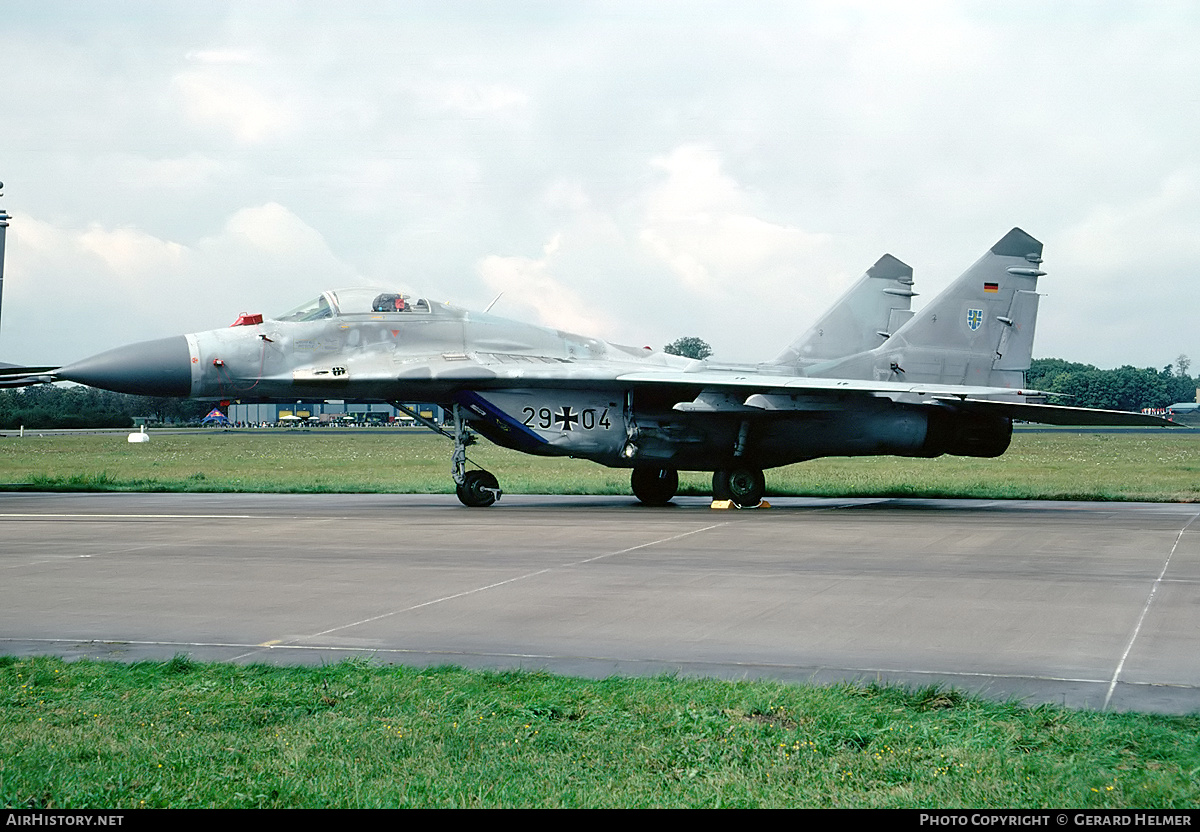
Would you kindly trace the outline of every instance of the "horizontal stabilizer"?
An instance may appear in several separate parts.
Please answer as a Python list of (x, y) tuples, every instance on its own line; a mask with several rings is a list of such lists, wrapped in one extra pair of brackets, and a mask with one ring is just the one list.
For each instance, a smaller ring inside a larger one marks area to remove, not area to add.
[(1154, 415), (1122, 411), (1071, 407), (1067, 406), (974, 399), (960, 399), (944, 396), (934, 396), (935, 399), (963, 411), (1000, 416), (1036, 423), (1069, 426), (1139, 426), (1186, 427), (1179, 423)]

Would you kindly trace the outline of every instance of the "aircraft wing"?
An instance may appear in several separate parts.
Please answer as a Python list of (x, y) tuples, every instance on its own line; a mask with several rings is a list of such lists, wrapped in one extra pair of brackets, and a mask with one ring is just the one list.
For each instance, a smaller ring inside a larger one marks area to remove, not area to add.
[(758, 392), (773, 391), (801, 393), (909, 395), (922, 396), (943, 395), (953, 397), (1012, 395), (1017, 393), (1032, 395), (1040, 391), (1016, 391), (1008, 388), (812, 377), (758, 372), (749, 367), (745, 371), (681, 370), (668, 367), (630, 370), (630, 363), (603, 361), (537, 363), (506, 363), (488, 360), (460, 360), (455, 362), (419, 363), (409, 372), (402, 371), (394, 378), (400, 381), (429, 379), (466, 386), (492, 387), (517, 384), (533, 387), (594, 385), (609, 386), (648, 385), (652, 386), (717, 388)]
[[(487, 366), (497, 374), (485, 382), (488, 388), (500, 381), (525, 383), (533, 387), (562, 383), (566, 378), (577, 383), (598, 382), (702, 389), (726, 394), (725, 407), (752, 409), (804, 409), (806, 404), (794, 401), (786, 405), (771, 394), (802, 398), (811, 404), (826, 397), (850, 394), (911, 397), (968, 412), (993, 415), (1048, 425), (1087, 425), (1181, 427), (1180, 423), (1151, 414), (1057, 405), (1039, 405), (1009, 400), (1013, 395), (1046, 395), (1043, 391), (947, 384), (871, 381), (849, 378), (814, 378), (802, 376), (783, 376), (749, 370), (745, 372), (682, 371), (674, 370), (622, 372), (628, 365), (590, 364), (535, 367), (517, 370), (509, 366)], [(676, 408), (685, 411), (723, 408), (710, 402), (681, 402)], [(1009, 401), (991, 399), (987, 396), (1007, 396)], [(740, 406), (731, 402), (735, 399), (745, 399)]]
[(962, 399), (940, 396), (933, 396), (936, 400), (952, 404), (955, 408), (968, 412), (987, 413), (1030, 422), (1068, 426), (1144, 426), (1187, 427), (1179, 423), (1156, 415), (1122, 411), (1043, 404), (1009, 402), (968, 398)]
[[(1008, 388), (795, 376), (755, 372), (680, 371), (676, 370), (621, 372), (627, 365), (606, 365), (598, 363), (539, 367), (518, 370), (492, 365), (486, 368), (497, 373), (480, 386), (494, 386), (499, 382), (518, 382), (536, 387), (561, 384), (568, 379), (576, 383), (599, 382), (626, 385), (700, 388), (717, 396), (703, 394), (694, 402), (681, 402), (675, 409), (692, 411), (729, 410), (822, 409), (819, 401), (845, 395), (915, 397), (931, 405), (950, 406), (958, 410), (1046, 424), (1070, 426), (1142, 426), (1183, 427), (1179, 423), (1157, 416), (1139, 413), (1011, 401), (1013, 395), (1045, 395), (1044, 391), (1016, 390)], [(983, 397), (1010, 397), (1007, 401)]]
[[(961, 396), (1011, 395), (1019, 392), (1006, 388), (863, 380), (781, 375), (751, 372), (743, 373), (699, 372), (640, 372), (620, 374), (615, 380), (622, 383), (645, 384), (696, 385), (707, 387), (787, 391), (792, 392), (885, 394), (907, 394), (921, 396), (943, 395), (948, 397)], [(1019, 391), (1031, 394), (1035, 391)]]
[[(764, 374), (733, 375), (700, 373), (658, 374), (645, 373), (620, 376), (618, 380), (635, 383), (702, 384), (705, 388), (730, 389), (759, 388), (786, 394), (833, 394), (842, 393), (892, 396), (907, 395), (953, 407), (961, 411), (988, 414), (1037, 423), (1070, 426), (1140, 426), (1185, 427), (1179, 423), (1156, 415), (1121, 411), (977, 398), (983, 396), (1046, 395), (1040, 391), (1020, 391), (1004, 388), (802, 377), (782, 378)], [(771, 403), (771, 396), (751, 396), (744, 403), (752, 407)]]

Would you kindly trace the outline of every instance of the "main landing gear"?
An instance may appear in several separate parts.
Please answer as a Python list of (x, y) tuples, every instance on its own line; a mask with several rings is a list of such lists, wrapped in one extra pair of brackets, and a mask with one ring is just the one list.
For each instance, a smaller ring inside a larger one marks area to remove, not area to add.
[(758, 506), (762, 501), (765, 494), (765, 477), (762, 469), (752, 468), (735, 468), (713, 472), (713, 501), (730, 501), (742, 508)]
[[(765, 477), (763, 471), (757, 468), (736, 468), (716, 471), (713, 476), (713, 501), (730, 501), (742, 508), (756, 507), (761, 503), (765, 494)], [(678, 470), (670, 468), (634, 468), (631, 475), (631, 488), (638, 500), (647, 505), (654, 506), (666, 505), (677, 493), (679, 483)]]
[(652, 506), (662, 506), (667, 504), (677, 493), (679, 481), (677, 470), (669, 468), (634, 468), (631, 477), (631, 485), (633, 493), (642, 503)]
[(485, 507), (493, 505), (502, 495), (497, 478), (491, 473), (483, 469), (467, 470), (467, 460), (466, 448), (476, 441), (476, 437), (469, 429), (459, 407), (455, 404), (454, 411), (455, 424), (454, 439), (455, 444), (452, 459), (452, 475), (456, 485), (456, 493), (460, 501), (468, 507)]

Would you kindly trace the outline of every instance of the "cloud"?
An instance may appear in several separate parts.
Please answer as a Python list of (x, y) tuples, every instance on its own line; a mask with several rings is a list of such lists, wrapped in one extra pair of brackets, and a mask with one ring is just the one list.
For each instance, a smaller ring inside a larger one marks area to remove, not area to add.
[(811, 233), (761, 217), (756, 196), (724, 171), (715, 150), (700, 145), (685, 145), (645, 160), (646, 169), (655, 174), (638, 194), (616, 204), (603, 202), (576, 180), (556, 179), (542, 194), (541, 204), (554, 228), (539, 257), (491, 254), (481, 259), (476, 270), (491, 292), (504, 291), (503, 314), (530, 315), (543, 324), (625, 343), (660, 345), (683, 335), (696, 335), (710, 342), (723, 360), (758, 360), (774, 354), (794, 335), (797, 314), (814, 314), (844, 286), (844, 277), (834, 261), (830, 235)]
[(293, 213), (280, 204), (272, 202), (265, 205), (240, 209), (229, 218), (225, 225), (225, 236), (217, 240), (223, 240), (231, 237), (245, 241), (249, 246), (271, 257), (292, 260), (313, 255), (324, 256), (328, 254), (328, 249), (319, 233), (306, 224)]
[(498, 84), (471, 84), (460, 82), (437, 85), (429, 92), (442, 107), (468, 116), (486, 115), (511, 110), (519, 110), (529, 105), (530, 99), (527, 93), (510, 85)]
[(296, 105), (285, 95), (265, 89), (251, 80), (231, 76), (222, 71), (225, 63), (210, 69), (185, 71), (175, 76), (172, 83), (185, 118), (194, 125), (227, 133), (240, 143), (254, 145), (285, 135), (295, 127), (298, 120)]
[(1041, 282), (1048, 295), (1042, 306), (1050, 311), (1044, 333), (1039, 333), (1038, 355), (1054, 355), (1106, 366), (1130, 363), (1140, 366), (1162, 366), (1181, 352), (1196, 352), (1194, 314), (1200, 303), (1200, 286), (1194, 277), (1200, 258), (1200, 241), (1194, 231), (1200, 223), (1200, 168), (1191, 165), (1168, 173), (1139, 199), (1096, 205), (1067, 229), (1047, 252), (1049, 274)]
[(204, 49), (189, 51), (186, 55), (187, 60), (203, 64), (236, 65), (255, 65), (263, 63), (262, 58), (250, 49)]
[(1135, 200), (1096, 205), (1079, 221), (1065, 230), (1063, 237), (1064, 253), (1076, 262), (1092, 271), (1120, 271), (1193, 265), (1200, 260), (1200, 238), (1194, 232), (1200, 222), (1200, 168), (1188, 166), (1170, 172), (1159, 181), (1152, 191)]
[(169, 190), (179, 190), (188, 191), (208, 186), (217, 181), (226, 171), (224, 164), (211, 157), (194, 152), (182, 157), (150, 159), (126, 155), (114, 160), (114, 174), (130, 186), (156, 191)]
[(560, 250), (561, 236), (557, 235), (545, 245), (542, 258), (491, 255), (482, 259), (478, 265), (479, 276), (492, 291), (504, 293), (504, 302), (531, 310), (542, 325), (575, 333), (592, 336), (612, 330), (615, 321), (599, 310), (595, 302), (589, 302), (554, 276), (555, 256)]
[[(240, 209), (230, 216), (220, 232), (189, 243), (159, 238), (137, 228), (108, 228), (95, 224), (83, 229), (62, 227), (24, 215), (9, 228), (6, 311), (3, 343), (18, 356), (3, 359), (39, 363), (74, 360), (121, 344), (227, 325), (242, 311), (278, 314), (327, 289), (371, 283), (332, 252), (321, 234), (278, 203)], [(60, 335), (47, 342), (44, 334), (49, 326)], [(37, 349), (36, 355), (21, 356), (32, 345)]]
[(666, 179), (648, 193), (641, 240), (676, 273), (687, 290), (713, 294), (737, 287), (739, 291), (772, 292), (788, 288), (805, 263), (826, 255), (831, 236), (773, 223), (751, 214), (751, 197), (722, 171), (718, 155), (711, 149), (694, 145), (680, 147), (665, 156), (654, 159), (652, 165), (666, 173)]
[(97, 226), (93, 226), (76, 236), (74, 241), (81, 251), (94, 255), (103, 263), (109, 277), (130, 285), (135, 285), (154, 276), (179, 271), (186, 257), (186, 249), (180, 244), (158, 239), (138, 230), (129, 228), (107, 229)]
[(639, 239), (677, 278), (679, 294), (698, 301), (694, 326), (702, 327), (713, 346), (721, 359), (756, 360), (791, 335), (789, 328), (797, 313), (824, 305), (841, 271), (833, 256), (831, 234), (809, 232), (757, 216), (754, 196), (722, 170), (720, 158), (712, 148), (687, 144), (653, 160), (652, 165), (666, 177), (649, 191)]
[[(1187, 107), (1200, 96), (1200, 18), (1187, 4), (981, 4), (941, 0), (884, 6), (874, 2), (644, 4), (629, 0), (467, 12), (442, 4), (375, 8), (368, 14), (290, 4), (185, 7), (130, 16), (106, 5), (80, 17), (62, 0), (15, 5), (5, 17), (9, 81), (1, 90), (12, 244), (33, 216), (61, 232), (62, 257), (38, 286), (121, 285), (109, 263), (154, 263), (163, 277), (138, 283), (142, 292), (161, 291), (149, 327), (174, 314), (174, 332), (243, 304), (286, 309), (306, 293), (368, 274), (409, 274), (443, 297), (483, 306), (495, 293), (482, 276), (530, 285), (530, 307), (507, 296), (497, 310), (529, 314), (636, 344), (698, 334), (729, 358), (773, 355), (885, 250), (912, 264), (925, 302), (1013, 224), (1046, 241), (1049, 266), (1038, 344), (1086, 360), (1152, 362), (1162, 343), (1197, 354), (1195, 328), (1178, 309), (1195, 304), (1196, 127)], [(1118, 322), (1129, 335), (1116, 344), (1081, 328), (1090, 324)], [(27, 265), (18, 246), (9, 246), (9, 293)], [(17, 306), (6, 299), (5, 344)], [(174, 268), (171, 244), (185, 248)]]
[(268, 204), (239, 209), (230, 216), (220, 233), (198, 240), (193, 249), (199, 263), (188, 277), (220, 288), (223, 296), (219, 305), (209, 304), (214, 314), (227, 314), (231, 303), (238, 305), (239, 312), (247, 302), (266, 314), (278, 313), (326, 289), (368, 284), (368, 280), (333, 252), (322, 234), (279, 203)]

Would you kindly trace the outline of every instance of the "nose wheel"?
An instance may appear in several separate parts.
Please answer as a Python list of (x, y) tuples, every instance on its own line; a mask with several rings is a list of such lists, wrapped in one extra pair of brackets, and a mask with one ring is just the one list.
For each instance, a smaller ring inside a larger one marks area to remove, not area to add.
[(493, 505), (501, 494), (497, 478), (487, 470), (472, 470), (466, 472), (462, 483), (456, 485), (456, 493), (460, 501), (468, 507), (485, 507)]
[(753, 468), (737, 468), (715, 471), (713, 477), (713, 499), (721, 501), (730, 500), (739, 507), (752, 507), (760, 504), (765, 494), (765, 477), (761, 469)]

